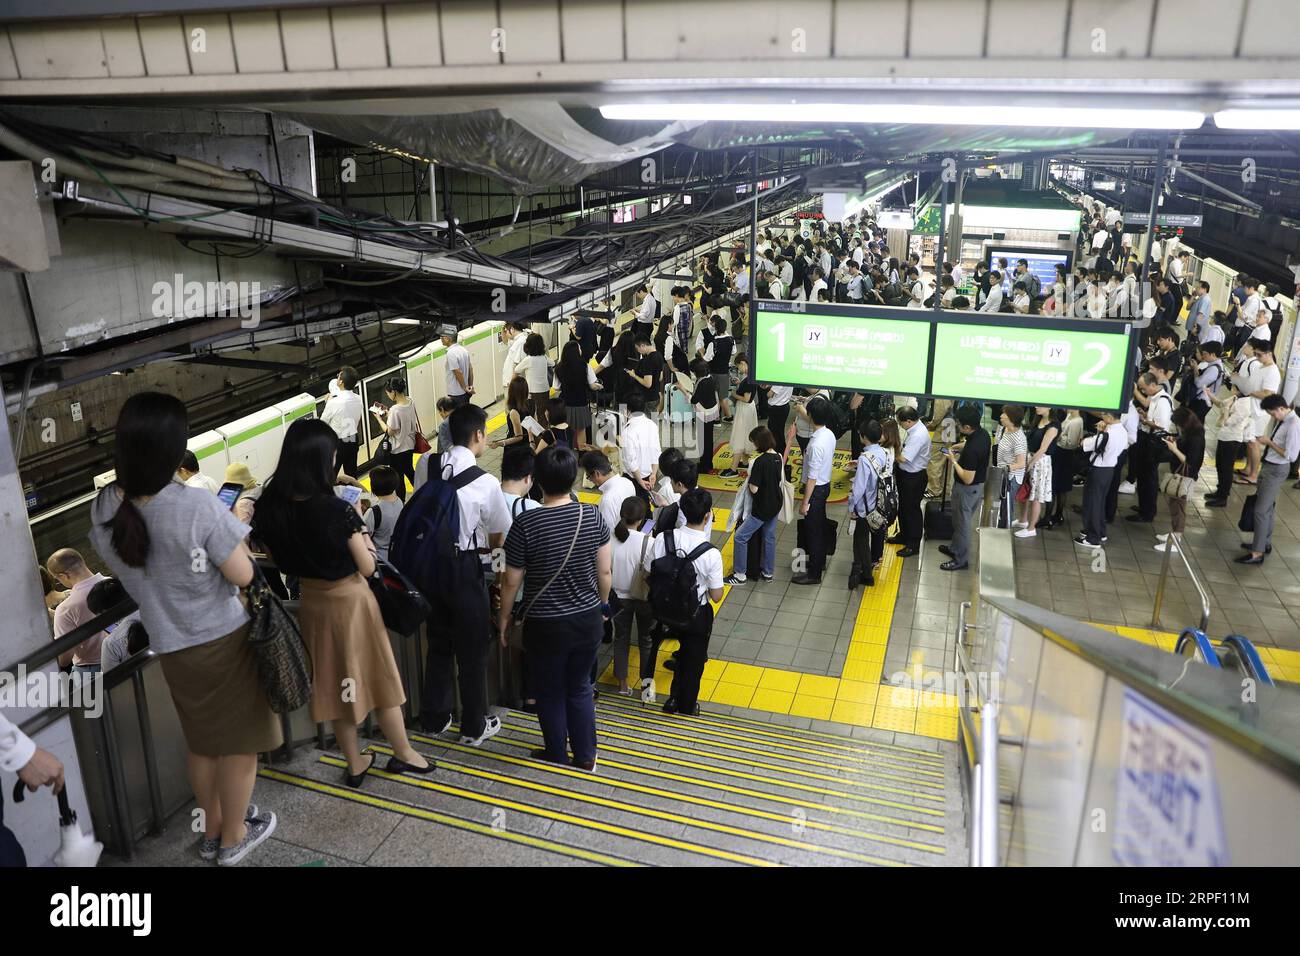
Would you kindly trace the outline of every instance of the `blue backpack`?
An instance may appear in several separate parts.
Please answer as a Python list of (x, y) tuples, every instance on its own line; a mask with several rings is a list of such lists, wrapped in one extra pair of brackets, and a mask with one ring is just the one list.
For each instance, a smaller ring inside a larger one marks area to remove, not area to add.
[(474, 587), (482, 577), (482, 565), (477, 551), (461, 551), (458, 545), (460, 530), (460, 507), (457, 491), (486, 473), (480, 468), (474, 465), (449, 479), (433, 476), (411, 496), (402, 510), (393, 529), (389, 546), (389, 563), (413, 582), (434, 608), (447, 607), (447, 597), (467, 587)]

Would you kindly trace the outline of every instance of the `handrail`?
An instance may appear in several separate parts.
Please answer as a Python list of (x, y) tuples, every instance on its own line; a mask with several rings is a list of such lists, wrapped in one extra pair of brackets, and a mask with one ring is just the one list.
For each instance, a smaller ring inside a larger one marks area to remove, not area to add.
[(1194, 571), (1188, 559), (1184, 548), (1175, 542), (1175, 534), (1171, 531), (1165, 541), (1161, 573), (1157, 585), (1153, 609), (1151, 627), (1160, 627), (1160, 618), (1164, 595), (1171, 562), (1171, 553), (1177, 553), (1199, 595), (1201, 604), (1201, 614), (1199, 630), (1207, 633), (1210, 614), (1210, 606), (1207, 594)]
[[(1124, 660), (1122, 655), (1109, 652), (1091, 642), (1095, 639), (1101, 644), (1115, 637), (1094, 627), (1014, 598), (986, 597), (985, 601), (1007, 616), (1033, 629), (1045, 639), (1083, 659), (1115, 679), (1137, 688), (1156, 703), (1188, 721), (1206, 733), (1244, 751), (1256, 759), (1271, 766), (1289, 778), (1300, 782), (1300, 759), (1294, 746), (1284, 739), (1255, 727), (1256, 736), (1247, 733), (1243, 725), (1228, 720), (1212, 705), (1174, 690)], [(1158, 654), (1166, 653), (1118, 639), (1134, 655), (1147, 651)], [(1232, 681), (1234, 677), (1219, 670), (1219, 680)], [(1059, 619), (1059, 627), (1052, 621), (1043, 622), (1045, 617)], [(1207, 676), (1216, 672), (1206, 671)]]
[(117, 623), (138, 609), (136, 603), (128, 597), (117, 605), (75, 628), (63, 636), (41, 647), (0, 670), (0, 673), (16, 674), (20, 667), (28, 671), (44, 666), (65, 652), (73, 649), (88, 639), (109, 626)]

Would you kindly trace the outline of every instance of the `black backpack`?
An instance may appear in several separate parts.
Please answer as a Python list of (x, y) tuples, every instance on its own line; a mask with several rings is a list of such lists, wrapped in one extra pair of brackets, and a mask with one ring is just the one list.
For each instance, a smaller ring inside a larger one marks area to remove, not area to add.
[(715, 546), (705, 541), (688, 554), (675, 548), (673, 530), (665, 532), (665, 554), (652, 561), (648, 578), (650, 602), (654, 616), (660, 623), (677, 628), (690, 628), (703, 605), (699, 598), (697, 577), (694, 560)]
[(476, 550), (461, 551), (458, 546), (460, 530), (460, 507), (457, 491), (486, 473), (480, 467), (473, 466), (448, 480), (434, 473), (428, 481), (411, 495), (398, 518), (391, 536), (389, 548), (389, 563), (411, 580), (435, 609), (446, 609), (450, 596), (477, 585), (482, 577), (482, 563)]

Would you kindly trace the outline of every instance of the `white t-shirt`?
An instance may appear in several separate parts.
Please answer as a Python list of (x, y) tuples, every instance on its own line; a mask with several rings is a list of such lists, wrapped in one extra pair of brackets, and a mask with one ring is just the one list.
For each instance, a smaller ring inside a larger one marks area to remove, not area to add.
[[(485, 473), (457, 491), (460, 521), (460, 532), (457, 546), (462, 551), (489, 546), (488, 535), (508, 532), (512, 521), (499, 482), (495, 476)], [(477, 464), (473, 452), (462, 446), (457, 446), (440, 457), (441, 474), (449, 478)]]
[[(723, 565), (721, 553), (714, 547), (707, 550), (693, 561), (696, 573), (698, 599), (702, 606), (708, 590), (723, 588)], [(675, 550), (688, 554), (701, 544), (710, 540), (708, 534), (704, 531), (683, 527), (679, 527), (671, 532)], [(655, 538), (653, 543), (647, 550), (644, 567), (649, 571), (652, 561), (667, 554), (667, 543), (669, 534), (665, 533)]]
[(621, 464), (624, 472), (645, 479), (657, 465), (659, 457), (662, 452), (658, 425), (643, 414), (631, 415), (623, 427), (619, 442)]
[(454, 371), (459, 370), (466, 384), (470, 383), (471, 365), (470, 355), (465, 346), (454, 342), (448, 349), (445, 358), (446, 389), (449, 396), (459, 396), (467, 393), (467, 388), (461, 386), (457, 380)]
[(631, 480), (621, 475), (613, 475), (600, 486), (600, 499), (598, 510), (608, 527), (612, 528), (619, 523), (621, 516), (621, 506), (626, 499), (635, 495), (635, 488)]
[(533, 394), (549, 392), (550, 388), (548, 369), (548, 360), (546, 355), (532, 356), (525, 355), (515, 367), (515, 372), (525, 378), (529, 392)]
[(359, 423), (364, 414), (363, 404), (359, 395), (352, 391), (342, 389), (336, 380), (330, 380), (329, 387), (331, 397), (326, 403), (320, 418), (333, 429), (341, 441), (353, 442), (357, 440)]
[(653, 545), (644, 545), (645, 540), (651, 536), (639, 531), (629, 529), (628, 539), (621, 543), (615, 535), (611, 534), (612, 570), (612, 588), (619, 598), (627, 599), (630, 595), (630, 590), (637, 568), (641, 566), (643, 545), (648, 556)]
[(524, 357), (524, 348), (527, 336), (523, 333), (518, 333), (509, 343), (506, 359), (503, 364), (502, 383), (503, 389), (508, 389), (510, 380), (514, 377), (515, 370)]
[(194, 487), (204, 489), (215, 494), (219, 491), (220, 487), (216, 481), (208, 476), (198, 473), (187, 480), (185, 484), (190, 487)]

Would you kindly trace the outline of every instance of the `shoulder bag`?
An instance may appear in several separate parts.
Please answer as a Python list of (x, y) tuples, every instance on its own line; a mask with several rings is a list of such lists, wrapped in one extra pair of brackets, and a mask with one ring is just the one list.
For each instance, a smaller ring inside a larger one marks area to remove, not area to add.
[(374, 572), (367, 580), (378, 605), (385, 625), (388, 629), (404, 636), (410, 636), (432, 614), (432, 607), (417, 587), (401, 572), (385, 561), (376, 557), (376, 567)]
[(411, 406), (416, 418), (417, 427), (414, 438), (414, 453), (422, 455), (428, 453), (431, 448), (431, 444), (425, 436), (420, 423), (418, 412), (415, 408), (414, 401)]
[(565, 556), (555, 574), (541, 587), (521, 613), (512, 617), (507, 637), (509, 646), (516, 648), (523, 648), (523, 628), (527, 616), (537, 601), (558, 578), (562, 574), (572, 555), (580, 534), (585, 512), (585, 508), (580, 505), (574, 535)]
[(1161, 481), (1161, 490), (1163, 494), (1172, 499), (1187, 499), (1195, 488), (1195, 481), (1186, 475), (1187, 463), (1185, 462), (1177, 471), (1172, 471)]
[(244, 590), (251, 621), (249, 627), (248, 642), (255, 654), (261, 684), (272, 711), (278, 714), (289, 713), (307, 704), (311, 696), (312, 668), (311, 660), (296, 621), (271, 590), (261, 569), (254, 563), (254, 579)]
[(643, 601), (648, 599), (649, 593), (648, 573), (645, 568), (644, 563), (647, 548), (652, 538), (650, 534), (644, 534), (639, 560), (633, 575), (631, 585), (629, 589), (629, 600)]

